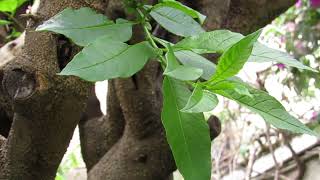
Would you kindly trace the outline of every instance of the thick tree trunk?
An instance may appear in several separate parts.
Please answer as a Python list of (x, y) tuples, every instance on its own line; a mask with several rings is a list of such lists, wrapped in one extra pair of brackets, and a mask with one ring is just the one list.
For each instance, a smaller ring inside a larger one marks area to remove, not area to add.
[[(36, 20), (30, 20), (26, 35), (24, 50), (13, 60), (1, 67), (0, 78), (2, 82), (0, 105), (0, 111), (5, 111), (0, 116), (0, 179), (18, 180), (23, 179), (54, 179), (56, 171), (70, 140), (75, 127), (78, 123), (90, 90), (90, 84), (73, 77), (62, 77), (56, 75), (62, 65), (72, 57), (60, 56), (59, 36), (48, 33), (34, 32), (34, 28), (66, 7), (78, 7), (89, 6), (107, 14), (112, 18), (125, 17), (120, 0), (70, 0), (41, 0)], [(176, 168), (170, 149), (166, 141), (165, 135), (160, 118), (162, 103), (161, 87), (162, 81), (160, 65), (155, 61), (150, 61), (142, 71), (128, 79), (117, 79), (109, 81), (107, 116), (101, 117), (99, 106), (93, 95), (88, 104), (87, 113), (82, 118), (80, 124), (81, 143), (83, 156), (88, 169), (88, 179), (93, 180), (166, 180)], [(183, 2), (202, 12), (209, 17), (205, 27), (210, 30), (222, 28), (226, 28), (246, 34), (262, 27), (294, 3), (294, 0), (184, 0)], [(139, 27), (135, 27), (134, 43), (144, 38)], [(68, 44), (69, 48), (76, 52), (78, 48)], [(165, 33), (155, 32), (168, 38)], [(8, 137), (8, 128), (11, 129)]]

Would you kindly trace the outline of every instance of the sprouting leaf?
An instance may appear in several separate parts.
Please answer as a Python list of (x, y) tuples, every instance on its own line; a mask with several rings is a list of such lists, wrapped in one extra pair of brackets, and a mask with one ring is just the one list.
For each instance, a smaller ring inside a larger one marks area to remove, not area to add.
[(206, 16), (191, 8), (186, 6), (179, 2), (175, 1), (162, 1), (164, 2), (158, 4), (153, 8), (165, 7), (169, 7), (174, 8), (183, 12), (193, 18), (198, 19), (201, 24), (203, 24), (206, 18)]
[(193, 91), (191, 96), (190, 96), (188, 101), (186, 105), (183, 109), (181, 109), (182, 112), (193, 113), (207, 112), (213, 110), (218, 104), (218, 99), (216, 95), (208, 91), (202, 89), (202, 87), (198, 84)]
[(3, 12), (8, 12), (14, 14), (17, 8), (19, 8), (23, 3), (27, 1), (28, 0), (1, 0), (0, 3), (0, 11)]
[(224, 53), (222, 55), (219, 59), (217, 67), (216, 72), (211, 78), (209, 81), (213, 83), (226, 79), (235, 75), (242, 69), (245, 63), (246, 63), (252, 52), (253, 46), (254, 44), (257, 40), (261, 33), (261, 30), (258, 30), (242, 39), (231, 47)]
[(112, 40), (107, 37), (99, 39), (83, 49), (80, 53), (76, 55), (72, 61), (64, 68), (60, 75), (74, 75), (89, 81), (103, 81), (103, 80), (121, 77), (129, 77), (141, 70), (148, 60), (148, 59), (153, 58), (157, 55), (155, 51), (148, 42), (143, 42), (130, 46), (124, 43)]
[(274, 49), (267, 47), (267, 46), (260, 43), (256, 43), (253, 49), (252, 55), (250, 57), (248, 61), (255, 62), (269, 62), (273, 61), (284, 64), (288, 66), (296, 67), (296, 68), (309, 70), (312, 71), (317, 72), (317, 71), (303, 64), (299, 61), (295, 59), (287, 53)]
[(245, 106), (254, 112), (259, 114), (269, 123), (276, 127), (276, 128), (288, 130), (297, 133), (304, 133), (312, 135), (319, 136), (307, 127), (297, 119), (289, 114), (283, 106), (273, 97), (264, 91), (258, 90), (248, 86), (249, 91), (252, 96), (253, 97), (249, 97), (245, 95), (240, 94), (234, 90), (230, 89), (224, 90), (215, 90), (212, 92), (219, 94), (235, 101)]
[(126, 42), (131, 38), (132, 34), (132, 23), (126, 20), (122, 19), (118, 19), (115, 23), (102, 14), (98, 14), (90, 8), (84, 8), (76, 9), (67, 8), (50, 19), (36, 29), (38, 31), (50, 31), (62, 34), (66, 36), (72, 40), (77, 44), (81, 46), (85, 46), (99, 38), (103, 37), (107, 37), (116, 41)]
[(5, 25), (11, 24), (12, 22), (5, 20), (0, 20), (0, 26)]
[(172, 150), (175, 161), (178, 168), (186, 180), (209, 180), (211, 172), (211, 162), (210, 153), (211, 145), (208, 125), (207, 124), (202, 113), (185, 113), (180, 111), (186, 104), (191, 93), (187, 86), (182, 82), (165, 76), (163, 84), (163, 88), (164, 102), (162, 112), (162, 121), (165, 129), (168, 142)]
[(243, 37), (241, 34), (232, 32), (228, 30), (214, 30), (216, 31), (209, 32), (205, 32), (194, 36), (188, 37), (182, 40), (176, 44), (173, 48), (175, 51), (182, 50), (190, 50), (195, 52), (199, 54), (212, 53), (222, 53), (225, 51), (237, 42), (241, 40)]
[(157, 8), (153, 8), (150, 14), (159, 24), (170, 32), (179, 36), (181, 36), (186, 37), (196, 35), (205, 32), (202, 28), (199, 23), (196, 22), (193, 18), (186, 14), (184, 12), (174, 8), (170, 7), (159, 7)]
[(203, 70), (203, 73), (201, 77), (206, 80), (209, 80), (215, 72), (216, 68), (216, 65), (200, 55), (197, 54), (191, 51), (186, 50), (182, 50), (174, 53), (180, 62), (186, 66), (194, 67)]
[(203, 75), (203, 70), (195, 67), (189, 66), (180, 65), (177, 60), (172, 49), (170, 45), (169, 46), (169, 50), (167, 54), (166, 53), (167, 66), (163, 74), (180, 80), (196, 80), (201, 77), (202, 73)]

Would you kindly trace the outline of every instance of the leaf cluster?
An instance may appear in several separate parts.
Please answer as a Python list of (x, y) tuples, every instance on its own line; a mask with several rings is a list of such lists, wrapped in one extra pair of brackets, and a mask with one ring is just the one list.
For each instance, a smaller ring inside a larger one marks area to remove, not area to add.
[[(217, 95), (223, 96), (247, 107), (254, 112), (258, 113), (268, 122), (277, 128), (289, 130), (298, 133), (317, 135), (297, 119), (290, 115), (278, 101), (267, 93), (253, 88), (236, 77), (247, 61), (260, 62), (273, 61), (303, 69), (315, 71), (295, 60), (287, 54), (268, 47), (258, 42), (262, 29), (246, 36), (226, 30), (219, 30), (207, 32), (200, 26), (205, 20), (205, 16), (198, 12), (174, 0), (163, 0), (153, 6), (131, 0), (126, 0), (125, 3), (129, 9), (138, 15), (136, 22), (120, 19), (113, 21), (89, 8), (73, 9), (67, 8), (38, 27), (37, 31), (50, 31), (65, 35), (78, 45), (84, 47), (62, 71), (59, 75), (73, 75), (89, 81), (100, 81), (109, 79), (130, 77), (141, 70), (149, 60), (156, 59), (161, 63), (164, 71), (163, 93), (164, 99), (162, 113), (162, 120), (168, 141), (171, 148), (178, 168), (186, 180), (210, 180), (211, 168), (211, 160), (210, 153), (211, 143), (208, 126), (204, 117), (203, 113), (214, 109), (218, 103)], [(155, 21), (169, 32), (184, 38), (175, 45), (152, 35), (152, 29), (150, 21)], [(146, 37), (145, 41), (132, 45), (125, 43), (132, 38), (132, 26), (137, 23), (143, 27)], [(202, 56), (209, 53), (221, 54), (217, 65)]]

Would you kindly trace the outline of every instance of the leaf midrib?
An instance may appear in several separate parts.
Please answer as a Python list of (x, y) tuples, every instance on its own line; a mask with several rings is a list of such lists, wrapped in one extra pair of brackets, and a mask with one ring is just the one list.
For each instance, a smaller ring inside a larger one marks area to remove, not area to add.
[[(181, 118), (182, 120), (181, 116), (177, 101), (177, 98), (174, 99), (174, 104), (176, 108), (179, 118), (179, 123), (183, 137), (185, 146), (188, 148), (186, 148), (187, 150), (188, 158), (191, 162), (193, 161), (190, 154), (188, 145), (187, 144), (187, 140), (185, 134), (183, 130), (182, 123)], [(169, 85), (172, 92), (174, 93), (175, 97), (177, 97), (176, 93), (172, 85), (170, 78), (168, 78)], [(194, 173), (192, 170), (191, 174), (192, 172), (192, 177)]]

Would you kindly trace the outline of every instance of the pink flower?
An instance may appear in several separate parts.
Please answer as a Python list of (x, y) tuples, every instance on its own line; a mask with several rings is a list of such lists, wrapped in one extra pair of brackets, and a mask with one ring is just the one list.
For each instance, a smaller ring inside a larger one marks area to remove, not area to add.
[(302, 0), (298, 0), (295, 5), (298, 9), (299, 8), (302, 7), (303, 3)]
[(296, 29), (296, 24), (293, 22), (289, 22), (285, 24), (285, 26), (288, 32), (294, 32)]
[(281, 70), (285, 69), (286, 66), (284, 65), (285, 64), (279, 63), (275, 65)]
[(314, 111), (312, 114), (311, 120), (314, 121), (316, 121), (317, 120), (319, 115), (318, 112)]
[(310, 0), (310, 4), (312, 8), (319, 8), (320, 6), (320, 0)]

